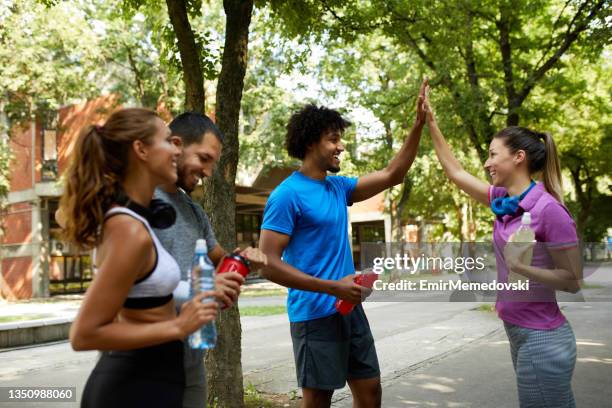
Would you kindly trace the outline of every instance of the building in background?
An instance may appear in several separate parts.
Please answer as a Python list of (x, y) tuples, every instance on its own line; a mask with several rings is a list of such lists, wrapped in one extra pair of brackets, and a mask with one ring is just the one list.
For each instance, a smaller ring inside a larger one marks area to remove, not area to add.
[(12, 129), (10, 147), (14, 157), (10, 169), (10, 190), (7, 200), (8, 205), (2, 218), (3, 235), (0, 241), (0, 293), (3, 298), (18, 299), (48, 296), (54, 293), (64, 293), (83, 290), (91, 279), (91, 261), (88, 253), (62, 241), (60, 237), (60, 229), (53, 216), (58, 206), (62, 190), (60, 179), (68, 164), (68, 159), (81, 128), (87, 124), (101, 122), (119, 107), (117, 95), (108, 95), (86, 102), (61, 108), (56, 114), (44, 120), (33, 121), (21, 127)]
[[(11, 179), (7, 207), (1, 221), (4, 233), (0, 237), (0, 299), (23, 299), (84, 292), (92, 278), (91, 258), (89, 251), (80, 249), (61, 240), (61, 231), (54, 218), (62, 192), (61, 176), (65, 170), (80, 129), (88, 124), (101, 123), (115, 110), (121, 107), (117, 95), (108, 95), (82, 103), (61, 108), (56, 115), (12, 130), (10, 144), (14, 157), (10, 171)], [(239, 247), (257, 246), (265, 204), (272, 190), (296, 169), (286, 167), (272, 167), (261, 170), (250, 186), (236, 185), (236, 240)], [(349, 208), (350, 232), (356, 269), (360, 270), (361, 254), (360, 249), (363, 242), (391, 242), (393, 237), (391, 218), (385, 210), (384, 192), (363, 202), (355, 204)], [(409, 227), (403, 227), (402, 235), (406, 241), (416, 241), (416, 236)], [(203, 194), (202, 189), (196, 189), (193, 194), (196, 200)]]

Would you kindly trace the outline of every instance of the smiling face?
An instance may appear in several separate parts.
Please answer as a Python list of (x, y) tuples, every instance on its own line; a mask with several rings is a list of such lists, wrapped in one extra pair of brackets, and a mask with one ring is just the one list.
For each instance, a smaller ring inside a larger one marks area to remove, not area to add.
[(311, 156), (321, 169), (334, 173), (340, 172), (340, 155), (345, 149), (341, 140), (342, 132), (339, 130), (329, 130), (324, 132), (319, 141), (308, 148), (307, 155)]
[(216, 163), (219, 159), (221, 154), (222, 145), (218, 138), (211, 132), (207, 132), (200, 142), (193, 143), (185, 147), (181, 156), (178, 161), (178, 186), (190, 194), (195, 189), (201, 179), (205, 177), (211, 177)]
[(512, 153), (505, 143), (503, 138), (495, 137), (491, 142), (489, 150), (489, 156), (484, 166), (491, 177), (493, 185), (503, 187), (508, 187), (516, 175), (518, 171), (526, 171), (525, 166), (525, 152), (522, 150)]
[(177, 163), (181, 152), (179, 146), (173, 140), (170, 133), (170, 130), (160, 118), (155, 118), (155, 123), (156, 131), (153, 137), (151, 137), (147, 143), (142, 144), (142, 148), (146, 150), (146, 165), (149, 172), (153, 175), (159, 184), (177, 183)]

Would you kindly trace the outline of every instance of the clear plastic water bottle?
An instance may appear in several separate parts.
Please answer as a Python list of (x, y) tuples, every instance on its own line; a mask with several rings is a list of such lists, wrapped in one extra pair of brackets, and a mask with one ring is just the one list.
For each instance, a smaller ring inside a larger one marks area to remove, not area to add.
[[(510, 242), (519, 243), (530, 243), (535, 241), (535, 233), (531, 227), (531, 214), (528, 212), (524, 212), (521, 219), (521, 224), (511, 238)], [(521, 256), (521, 262), (526, 265), (531, 265), (533, 250), (532, 247)], [(517, 282), (521, 280), (525, 280), (526, 278), (512, 271), (509, 271), (508, 282), (511, 283)]]
[[(207, 247), (205, 239), (199, 239), (196, 241), (195, 254), (190, 273), (190, 297), (192, 298), (200, 292), (214, 290), (215, 268), (207, 254)], [(189, 340), (190, 347), (194, 349), (210, 349), (215, 347), (217, 336), (215, 322), (212, 321), (190, 335)], [(212, 297), (207, 297), (202, 302), (213, 302), (216, 300)]]

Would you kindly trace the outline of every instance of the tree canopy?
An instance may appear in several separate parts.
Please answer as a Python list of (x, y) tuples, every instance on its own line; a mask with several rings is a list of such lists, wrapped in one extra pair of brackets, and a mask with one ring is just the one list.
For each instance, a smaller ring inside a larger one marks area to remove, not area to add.
[[(205, 205), (221, 243), (228, 249), (235, 245), (235, 183), (237, 174), (254, 174), (269, 167), (296, 165), (284, 149), (285, 126), (292, 112), (309, 102), (337, 108), (355, 124), (346, 131), (342, 172), (358, 176), (384, 167), (405, 139), (414, 119), (414, 104), (420, 82), (425, 75), (431, 77), (431, 97), (441, 128), (462, 164), (471, 172), (485, 178), (483, 167), (493, 135), (504, 127), (517, 124), (553, 134), (561, 155), (567, 204), (575, 218), (584, 241), (600, 241), (606, 234), (612, 209), (610, 153), (612, 149), (611, 3), (604, 0), (437, 0), (260, 0), (215, 2), (204, 0), (83, 0), (72, 2), (52, 0), (0, 0), (0, 137), (0, 200), (7, 194), (10, 153), (5, 133), (18, 123), (55, 112), (59, 107), (106, 93), (116, 93), (124, 103), (162, 109), (173, 114), (188, 110), (212, 114), (227, 138), (217, 172), (205, 185)], [(468, 240), (488, 239), (492, 227), (490, 210), (474, 203), (446, 180), (428, 138), (424, 134), (417, 159), (402, 184), (386, 192), (385, 203), (396, 230), (408, 223), (427, 227), (421, 239)], [(211, 401), (222, 406), (239, 406), (242, 395), (240, 359), (240, 327), (236, 310), (221, 314), (230, 340), (209, 357)], [(220, 363), (231, 358), (236, 370), (221, 374)]]

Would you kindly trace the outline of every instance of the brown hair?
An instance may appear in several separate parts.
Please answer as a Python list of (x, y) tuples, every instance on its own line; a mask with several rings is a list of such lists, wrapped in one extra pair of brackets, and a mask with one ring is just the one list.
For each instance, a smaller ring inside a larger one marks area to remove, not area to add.
[(100, 228), (104, 221), (104, 217), (122, 188), (120, 183), (124, 179), (131, 147), (133, 142), (139, 140), (147, 144), (156, 132), (155, 118), (160, 117), (153, 111), (141, 108), (129, 108), (114, 112), (103, 126), (95, 125), (85, 127), (78, 137), (71, 162), (65, 176), (65, 188), (59, 206), (66, 219), (64, 235), (67, 240), (83, 247), (91, 247), (96, 245), (100, 238)]
[(503, 138), (506, 146), (514, 153), (519, 150), (525, 151), (528, 167), (530, 174), (538, 173), (542, 172), (542, 177), (546, 190), (561, 203), (563, 203), (563, 195), (560, 162), (554, 140), (549, 134), (534, 131), (527, 128), (512, 126), (502, 130), (493, 137), (498, 138)]

